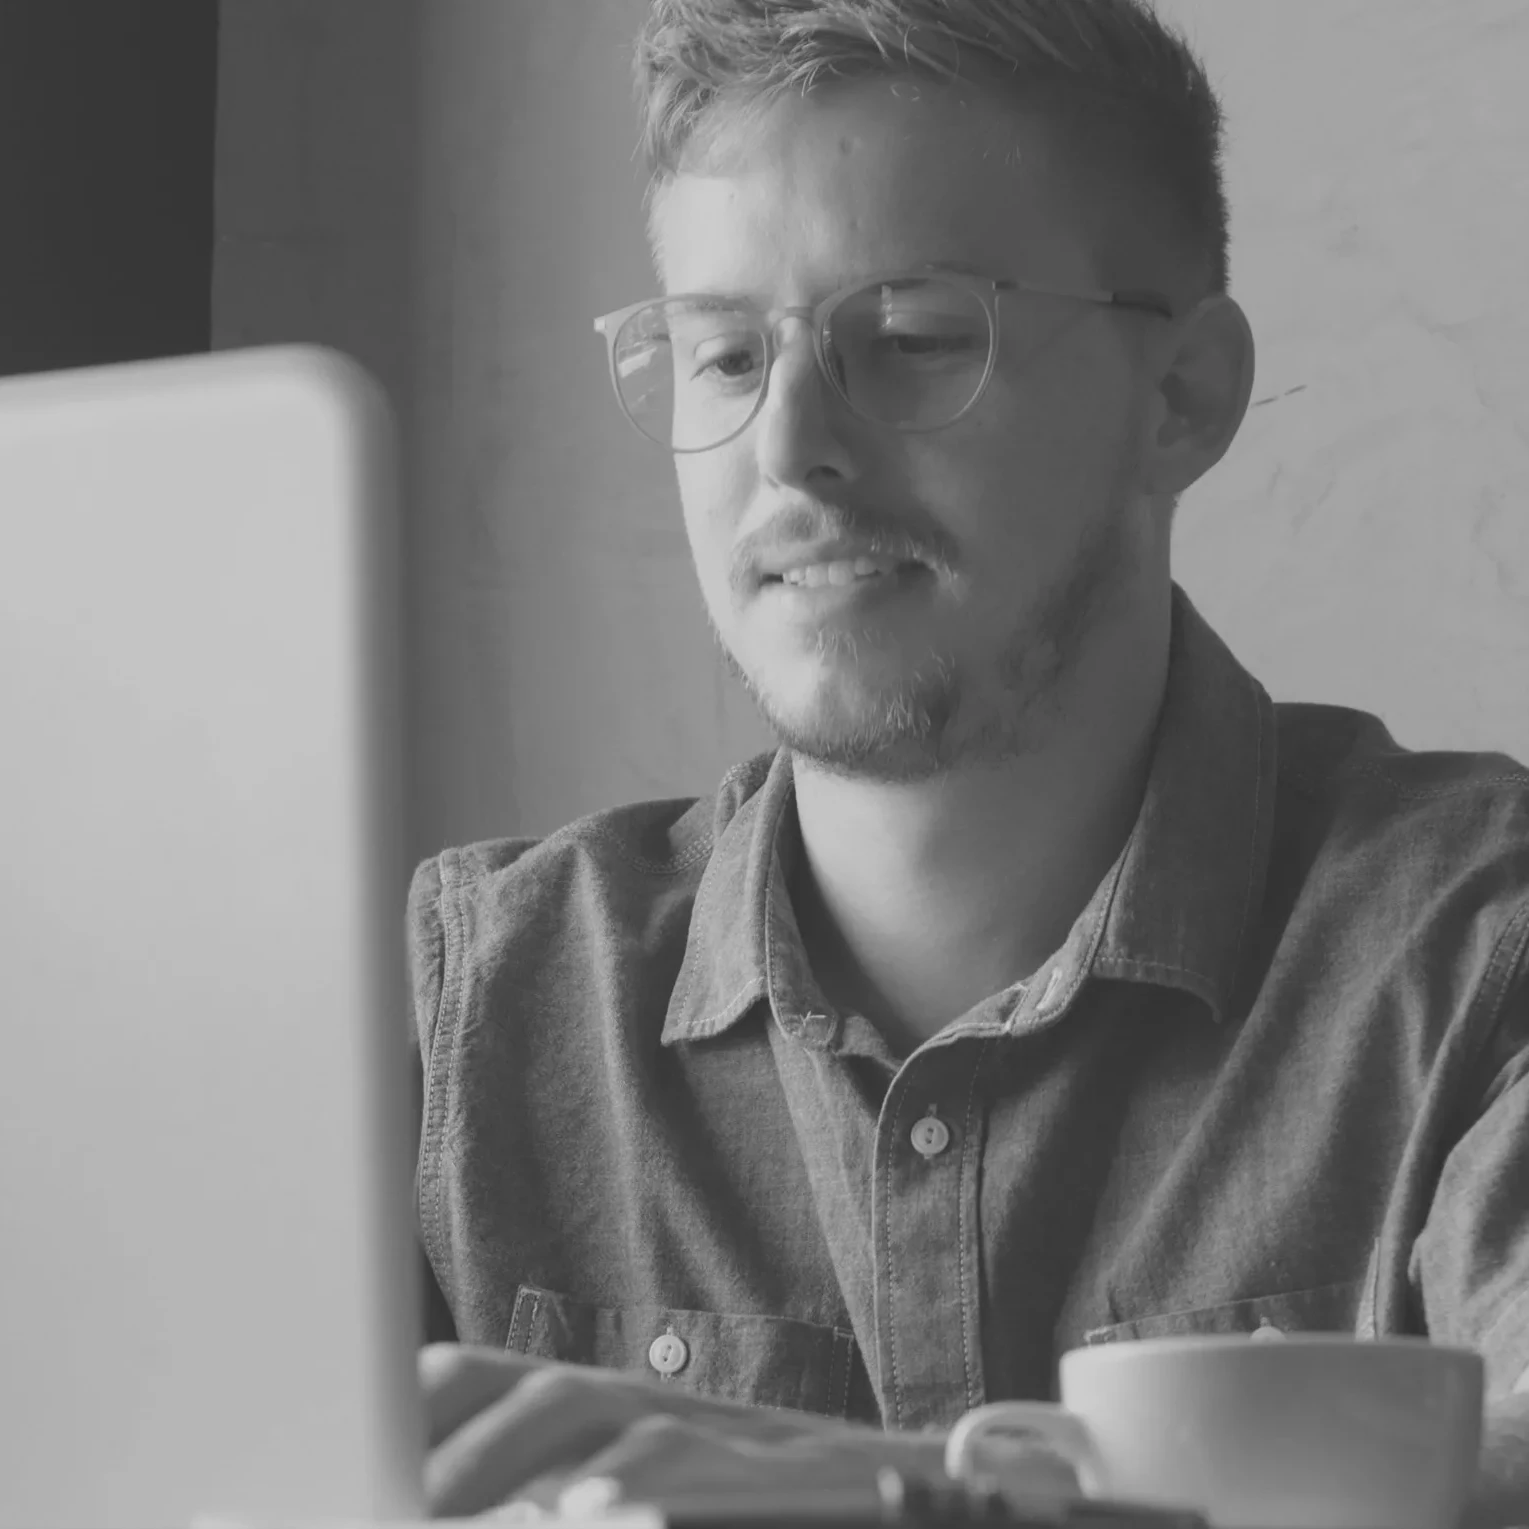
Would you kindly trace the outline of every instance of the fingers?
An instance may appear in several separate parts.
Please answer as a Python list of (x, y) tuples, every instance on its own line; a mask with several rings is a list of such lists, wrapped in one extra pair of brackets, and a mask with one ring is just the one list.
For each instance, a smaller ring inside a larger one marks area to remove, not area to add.
[(991, 1481), (1007, 1495), (1020, 1498), (1047, 1498), (1070, 1499), (1082, 1495), (1077, 1472), (1063, 1455), (1039, 1440), (1007, 1437), (999, 1435), (977, 1440), (973, 1455), (971, 1476)]
[(470, 1419), (521, 1383), (527, 1376), (546, 1369), (551, 1362), (491, 1349), (443, 1343), (425, 1346), (418, 1354), (417, 1369), (425, 1406), (429, 1446), (431, 1450), (463, 1426)]
[[(825, 1434), (773, 1441), (738, 1435), (734, 1430), (666, 1417), (650, 1417), (632, 1425), (564, 1481), (561, 1497), (547, 1479), (534, 1483), (526, 1495), (543, 1504), (554, 1502), (567, 1514), (617, 1504), (645, 1504), (666, 1515), (678, 1512), (695, 1522), (726, 1504), (753, 1504), (762, 1518), (774, 1513), (791, 1518), (811, 1503), (820, 1517), (881, 1515), (883, 1503), (879, 1477), (884, 1468), (894, 1464), (882, 1434), (868, 1430), (863, 1435)], [(911, 1451), (897, 1451), (895, 1465), (907, 1475), (916, 1457)]]
[(677, 1513), (694, 1522), (722, 1514), (723, 1505), (753, 1504), (761, 1518), (777, 1513), (782, 1520), (799, 1515), (809, 1503), (818, 1517), (882, 1515), (882, 1471), (891, 1466), (907, 1479), (944, 1483), (937, 1450), (889, 1448), (886, 1435), (868, 1429), (859, 1435), (825, 1433), (769, 1442), (671, 1417), (650, 1417), (633, 1424), (575, 1471), (538, 1479), (523, 1492), (525, 1498), (576, 1516), (618, 1504), (643, 1504), (666, 1516)]
[[(853, 1457), (868, 1449), (889, 1464), (889, 1438), (879, 1432), (843, 1422), (746, 1407), (702, 1396), (681, 1387), (655, 1384), (648, 1378), (537, 1359), (493, 1349), (435, 1344), (420, 1351), (418, 1369), (428, 1417), (430, 1453), (426, 1469), (426, 1497), (434, 1516), (469, 1516), (523, 1496), (549, 1507), (564, 1485), (591, 1475), (614, 1475), (624, 1487), (650, 1491), (662, 1482), (688, 1478), (695, 1487), (724, 1487), (747, 1475), (772, 1484), (782, 1473), (800, 1485), (823, 1468), (839, 1480)], [(678, 1416), (691, 1426), (681, 1429), (668, 1420)]]
[(433, 1517), (460, 1517), (480, 1513), (517, 1495), (533, 1480), (577, 1467), (611, 1443), (633, 1419), (633, 1402), (614, 1388), (587, 1385), (569, 1369), (544, 1366), (477, 1411), (432, 1450), (426, 1465), (426, 1499)]
[(617, 1500), (663, 1503), (676, 1498), (746, 1496), (778, 1490), (783, 1486), (807, 1490), (860, 1485), (873, 1492), (877, 1462), (848, 1453), (831, 1442), (809, 1437), (780, 1441), (752, 1439), (696, 1422), (662, 1416), (646, 1418), (628, 1427), (604, 1449), (585, 1462), (578, 1476), (611, 1482), (620, 1490)]
[(650, 1500), (655, 1485), (677, 1469), (683, 1470), (693, 1452), (695, 1438), (704, 1437), (714, 1450), (721, 1438), (661, 1413), (629, 1422), (611, 1441), (571, 1469), (551, 1471), (537, 1476), (521, 1488), (516, 1500), (577, 1517), (586, 1517), (603, 1511), (614, 1504)]

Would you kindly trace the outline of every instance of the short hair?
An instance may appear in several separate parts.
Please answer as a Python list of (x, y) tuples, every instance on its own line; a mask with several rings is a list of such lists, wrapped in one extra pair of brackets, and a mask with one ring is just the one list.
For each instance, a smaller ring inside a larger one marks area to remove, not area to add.
[(1215, 92), (1187, 39), (1156, 15), (1150, 0), (653, 0), (634, 49), (634, 80), (642, 126), (639, 147), (649, 178), (645, 201), (650, 241), (657, 248), (655, 210), (660, 193), (727, 121), (767, 107), (792, 89), (805, 94), (819, 82), (910, 77), (986, 88), (1021, 105), (1028, 90), (1064, 118), (1063, 146), (1072, 168), (1100, 194), (1093, 209), (1099, 243), (1153, 234), (1166, 240), (1182, 272), (1177, 285), (1185, 296), (1226, 292), (1229, 278), (1228, 213), (1222, 173), (1224, 117)]

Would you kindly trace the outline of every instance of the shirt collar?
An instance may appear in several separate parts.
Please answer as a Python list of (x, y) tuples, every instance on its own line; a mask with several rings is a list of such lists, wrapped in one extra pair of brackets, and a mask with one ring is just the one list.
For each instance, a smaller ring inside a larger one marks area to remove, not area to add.
[[(700, 881), (692, 911), (684, 961), (669, 1003), (662, 1044), (708, 1038), (727, 1030), (770, 993), (802, 992), (810, 986), (809, 970), (789, 902), (788, 869), (794, 850), (793, 837), (780, 832), (795, 798), (789, 751), (782, 749), (732, 771), (719, 792), (712, 853)], [(805, 1016), (778, 1015), (785, 1022), (792, 1017), (805, 1022)]]
[(1152, 765), (1137, 821), (1120, 858), (1077, 923), (1101, 922), (1087, 973), (1099, 977), (1160, 982), (1181, 988), (1202, 999), (1218, 1021), (1232, 1011), (1238, 977), (1257, 931), (1272, 840), (1277, 759), (1275, 710), (1265, 688), (1237, 660), (1178, 585), (1174, 586), (1171, 661)]
[[(1262, 685), (1244, 669), (1175, 583), (1168, 674), (1146, 788), (1133, 831), (1061, 947), (1017, 992), (1006, 1026), (1023, 1030), (1061, 1014), (1089, 976), (1172, 985), (1200, 998), (1217, 1020), (1227, 1015), (1261, 901), (1272, 832), (1276, 748), (1273, 704)], [(838, 1027), (832, 1016), (800, 1011), (791, 997), (816, 991), (790, 906), (787, 881), (795, 849), (794, 791), (789, 752), (783, 749), (734, 770), (718, 794), (713, 850), (697, 890), (681, 973), (670, 998), (662, 1044), (719, 1036), (766, 998), (783, 1029), (815, 1047), (835, 1047)]]

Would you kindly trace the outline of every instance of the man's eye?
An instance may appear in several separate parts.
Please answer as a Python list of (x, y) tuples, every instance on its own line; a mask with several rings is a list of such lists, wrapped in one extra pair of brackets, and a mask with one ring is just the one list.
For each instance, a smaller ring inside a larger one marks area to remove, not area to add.
[(750, 369), (758, 364), (758, 353), (756, 347), (745, 344), (729, 347), (707, 346), (698, 349), (693, 358), (692, 374), (696, 377), (709, 375), (726, 380), (737, 380), (747, 375)]
[(924, 332), (890, 333), (881, 337), (884, 343), (907, 355), (932, 355), (956, 352), (969, 348), (971, 342), (968, 336), (956, 334), (940, 334)]

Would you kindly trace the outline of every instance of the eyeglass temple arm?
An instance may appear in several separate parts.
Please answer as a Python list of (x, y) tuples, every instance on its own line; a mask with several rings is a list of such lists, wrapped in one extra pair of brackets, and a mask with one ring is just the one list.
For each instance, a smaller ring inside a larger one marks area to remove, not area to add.
[(1140, 309), (1156, 313), (1162, 317), (1172, 319), (1174, 314), (1171, 302), (1163, 295), (1152, 291), (1137, 289), (1125, 289), (1110, 293), (1110, 301), (1114, 306)]

